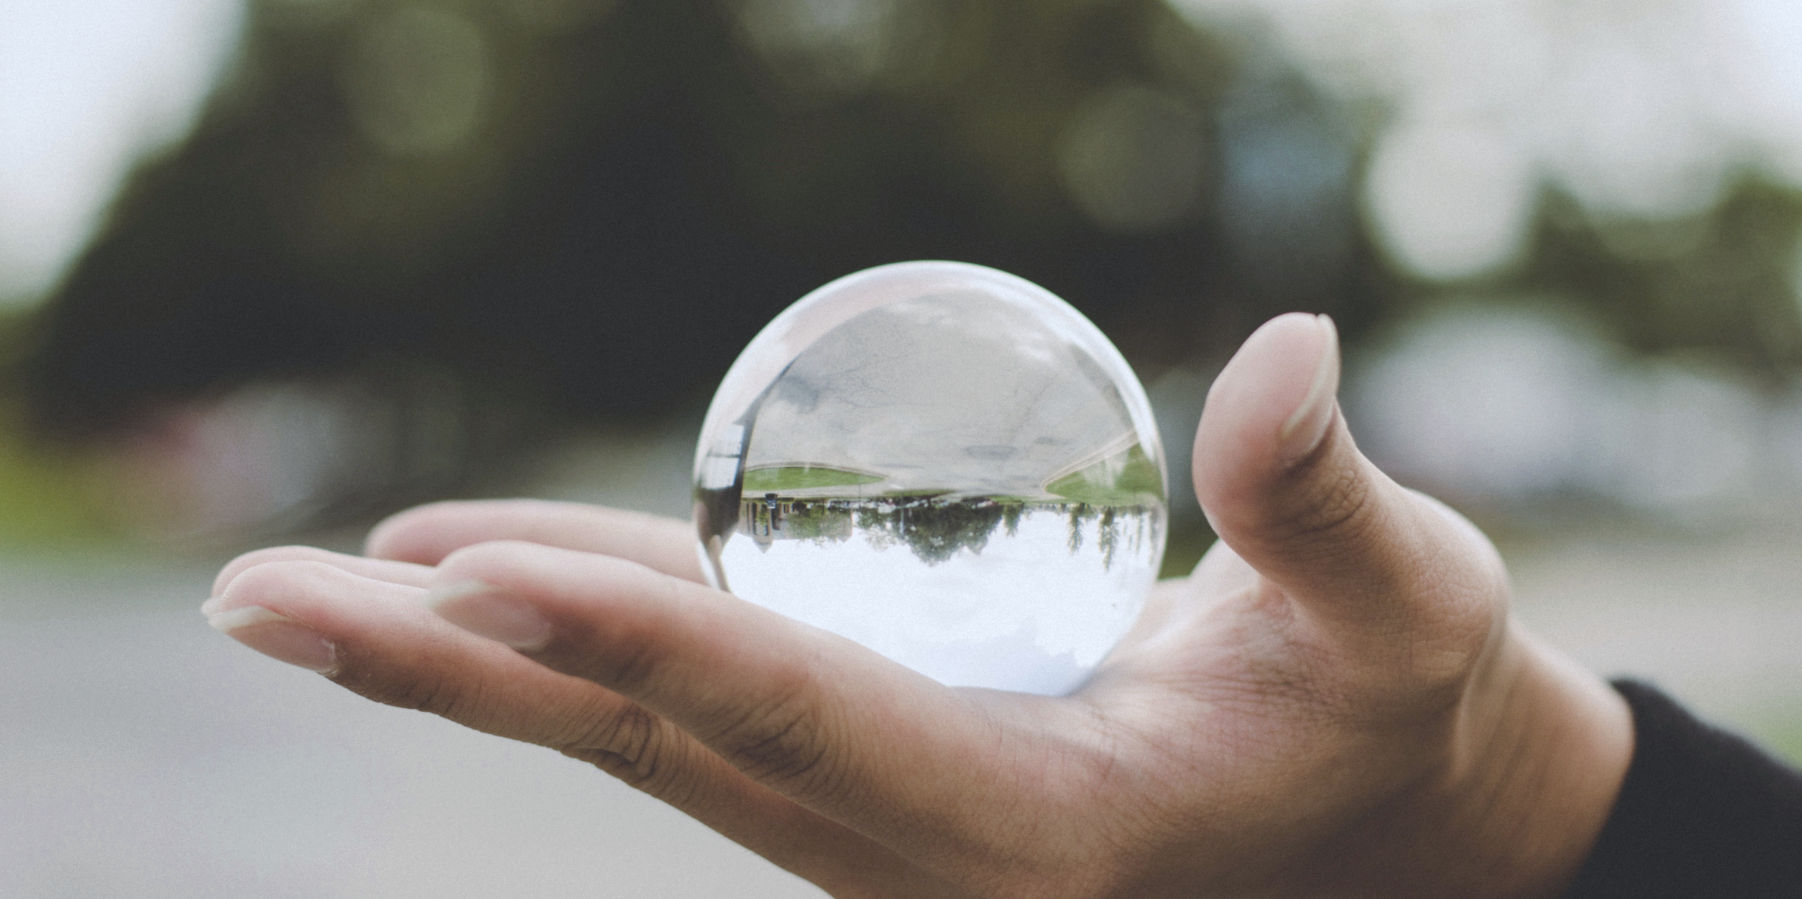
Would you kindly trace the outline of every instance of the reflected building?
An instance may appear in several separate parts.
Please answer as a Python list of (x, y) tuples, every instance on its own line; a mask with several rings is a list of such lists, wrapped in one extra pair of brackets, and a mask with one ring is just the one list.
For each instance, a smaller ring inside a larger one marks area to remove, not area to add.
[(741, 504), (738, 529), (761, 548), (766, 549), (777, 540), (786, 539), (810, 540), (823, 544), (848, 540), (854, 533), (854, 511), (849, 501), (787, 498), (771, 493), (759, 499), (744, 500)]

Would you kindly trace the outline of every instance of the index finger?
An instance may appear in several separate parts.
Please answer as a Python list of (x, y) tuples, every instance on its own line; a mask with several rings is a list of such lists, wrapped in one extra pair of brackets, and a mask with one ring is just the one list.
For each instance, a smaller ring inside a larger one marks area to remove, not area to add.
[(622, 558), (689, 581), (703, 582), (694, 529), (688, 522), (650, 514), (579, 503), (528, 499), (448, 501), (427, 504), (395, 514), (372, 528), (364, 550), (371, 557), (434, 565), (458, 549), (484, 542), (513, 540)]
[[(617, 560), (523, 544), (487, 544), (457, 553), (437, 568), (432, 603), (439, 614), (463, 627), (502, 641), (553, 670), (592, 681), (677, 724), (746, 775), (803, 805), (894, 847), (906, 857), (934, 869), (988, 851), (998, 858), (1021, 849), (993, 827), (995, 798), (1029, 795), (1036, 807), (1056, 808), (1063, 796), (1044, 775), (1045, 739), (1079, 755), (1087, 718), (1057, 699), (947, 688), (855, 644), (715, 590), (677, 581)], [(1055, 827), (1058, 815), (1026, 817)]]

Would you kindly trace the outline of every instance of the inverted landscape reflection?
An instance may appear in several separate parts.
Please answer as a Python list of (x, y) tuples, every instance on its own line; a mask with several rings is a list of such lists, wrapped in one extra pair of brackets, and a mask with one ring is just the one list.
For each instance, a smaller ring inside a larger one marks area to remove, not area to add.
[(852, 639), (948, 684), (1060, 693), (1078, 686), (1131, 624), (1162, 558), (1165, 519), (1163, 455), (1142, 389), (1112, 345), (1073, 309), (1035, 285), (989, 269), (955, 263), (907, 263), (858, 273), (815, 292), (769, 325), (733, 367), (708, 414), (696, 467), (697, 522), (703, 558), (713, 581), (743, 598)]

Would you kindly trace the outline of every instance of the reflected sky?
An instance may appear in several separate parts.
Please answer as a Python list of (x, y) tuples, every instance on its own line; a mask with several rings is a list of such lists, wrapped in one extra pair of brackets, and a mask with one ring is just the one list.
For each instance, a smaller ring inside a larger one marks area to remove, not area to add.
[(947, 291), (896, 302), (865, 313), (826, 334), (802, 352), (774, 383), (758, 410), (745, 461), (747, 467), (813, 464), (877, 472), (895, 485), (1026, 496), (1043, 495), (1045, 483), (1072, 468), (1133, 445), (1137, 439), (1120, 389), (1086, 352), (1046, 326), (1031, 311), (973, 290)]
[(734, 594), (856, 641), (945, 683), (1060, 694), (1076, 687), (1132, 623), (1155, 576), (1162, 543), (1162, 510), (1119, 510), (1118, 529), (1142, 536), (1122, 546), (1109, 566), (1092, 524), (1085, 524), (1089, 538), (1072, 544), (1070, 511), (1060, 508), (1027, 508), (1012, 528), (998, 527), (977, 547), (965, 547), (931, 563), (917, 552), (892, 544), (893, 534), (881, 529), (854, 528), (841, 538), (758, 541), (739, 533), (726, 541), (722, 554)]

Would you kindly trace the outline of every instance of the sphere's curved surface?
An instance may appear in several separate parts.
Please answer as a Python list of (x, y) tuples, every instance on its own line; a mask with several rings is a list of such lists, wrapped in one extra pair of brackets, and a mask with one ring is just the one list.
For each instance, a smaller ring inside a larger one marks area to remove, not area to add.
[(696, 516), (703, 566), (713, 585), (791, 617), (848, 637), (947, 684), (1061, 694), (1077, 687), (1132, 624), (1162, 560), (1166, 517), (1164, 456), (1143, 389), (1115, 347), (1075, 309), (1037, 285), (990, 268), (955, 262), (909, 262), (878, 267), (841, 278), (809, 294), (767, 325), (729, 370), (705, 418), (695, 464)]

